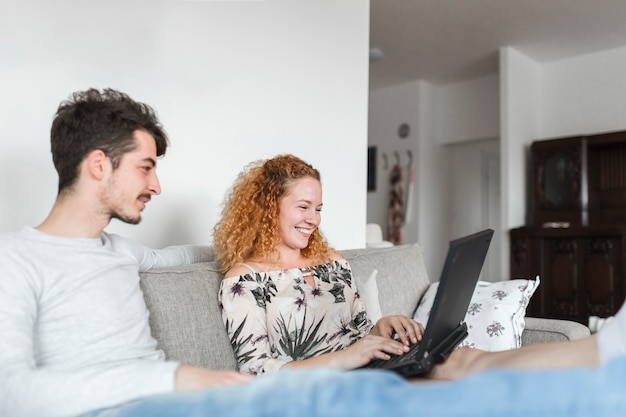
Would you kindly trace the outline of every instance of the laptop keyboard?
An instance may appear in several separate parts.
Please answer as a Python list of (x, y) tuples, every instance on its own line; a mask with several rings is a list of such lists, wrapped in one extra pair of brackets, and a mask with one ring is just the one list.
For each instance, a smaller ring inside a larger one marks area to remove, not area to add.
[(419, 347), (420, 342), (410, 345), (410, 351), (400, 355), (388, 354), (392, 357), (388, 360), (380, 359), (374, 359), (364, 367), (369, 368), (386, 368), (398, 366), (410, 361), (415, 355)]

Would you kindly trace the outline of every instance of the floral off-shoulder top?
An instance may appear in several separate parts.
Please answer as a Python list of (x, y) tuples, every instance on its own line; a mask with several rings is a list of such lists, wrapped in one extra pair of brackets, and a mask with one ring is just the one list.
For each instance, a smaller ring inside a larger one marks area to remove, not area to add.
[[(373, 326), (367, 315), (354, 281), (349, 263), (342, 259), (311, 267), (263, 272), (254, 272), (225, 279), (220, 283), (219, 298), (223, 321), (228, 333), (241, 372), (251, 374), (271, 373), (279, 369), (288, 362), (301, 360), (338, 350), (350, 345), (367, 334)], [(314, 277), (314, 286), (309, 285), (304, 279), (307, 274)]]

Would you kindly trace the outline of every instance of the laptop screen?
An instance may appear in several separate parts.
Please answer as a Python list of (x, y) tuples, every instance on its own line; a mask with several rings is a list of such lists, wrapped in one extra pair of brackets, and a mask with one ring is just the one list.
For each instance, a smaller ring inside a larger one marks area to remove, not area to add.
[(483, 231), (451, 241), (445, 263), (442, 271), (438, 289), (423, 337), (423, 342), (420, 350), (428, 351), (440, 343), (463, 322), (484, 262), (494, 231), (488, 229)]

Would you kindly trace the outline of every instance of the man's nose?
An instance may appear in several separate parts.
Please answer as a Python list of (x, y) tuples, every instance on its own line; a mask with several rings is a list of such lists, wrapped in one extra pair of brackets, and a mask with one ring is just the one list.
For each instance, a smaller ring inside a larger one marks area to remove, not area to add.
[(150, 185), (150, 189), (153, 194), (158, 195), (161, 193), (161, 189), (159, 180), (157, 175), (155, 174), (153, 177), (153, 178)]

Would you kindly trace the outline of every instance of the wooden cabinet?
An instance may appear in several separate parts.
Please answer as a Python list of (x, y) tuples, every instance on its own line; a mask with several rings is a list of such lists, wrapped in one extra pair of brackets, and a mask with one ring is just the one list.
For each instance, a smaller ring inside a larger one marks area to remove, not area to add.
[(535, 225), (542, 225), (546, 223), (557, 222), (561, 223), (566, 222), (572, 225), (586, 225), (588, 221), (587, 164), (587, 137), (572, 137), (550, 140), (536, 141), (531, 146), (531, 184), (530, 205), (531, 223)]
[(535, 141), (530, 148), (529, 185), (529, 225), (510, 231), (510, 262), (511, 278), (540, 276), (542, 282), (533, 298), (527, 311), (530, 316), (573, 319), (587, 325), (589, 316), (606, 317), (615, 314), (624, 301), (626, 293), (625, 272), (626, 240), (626, 131)]
[(568, 319), (587, 325), (589, 316), (607, 317), (616, 313), (626, 297), (625, 255), (626, 241), (626, 225), (559, 228), (527, 227), (510, 230), (511, 248), (511, 278), (540, 276), (541, 283), (527, 310), (528, 316)]
[(541, 226), (547, 223), (566, 223), (572, 226), (581, 226), (603, 224), (626, 224), (626, 131), (622, 131), (585, 136), (580, 136), (537, 141), (533, 142), (530, 149), (530, 195), (529, 220), (532, 225)]

